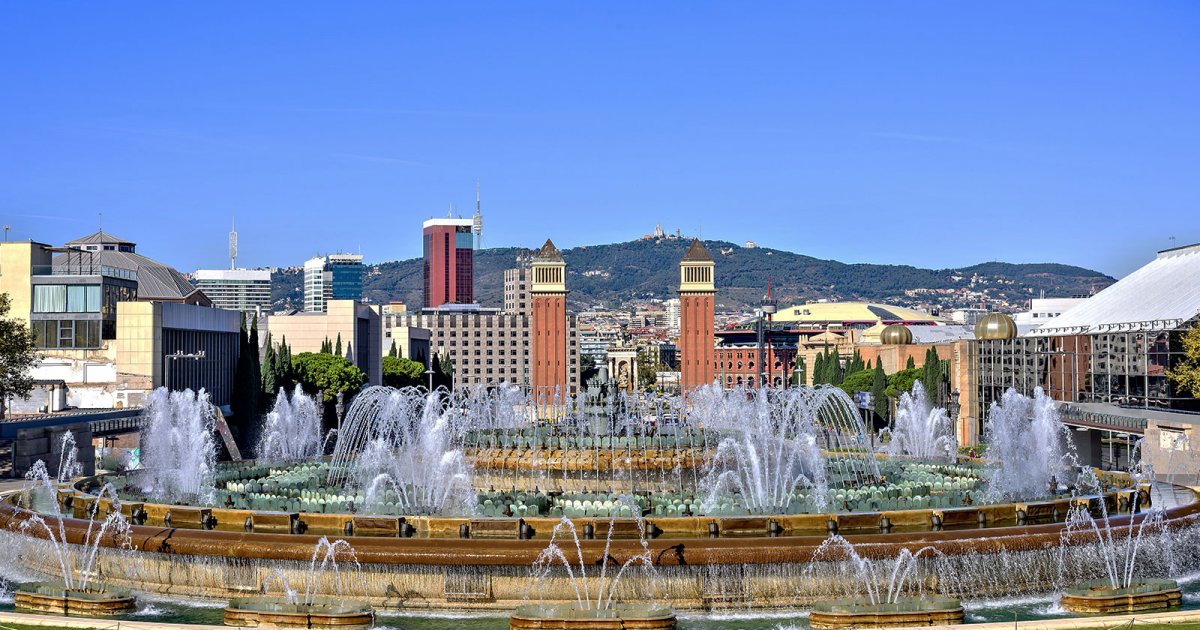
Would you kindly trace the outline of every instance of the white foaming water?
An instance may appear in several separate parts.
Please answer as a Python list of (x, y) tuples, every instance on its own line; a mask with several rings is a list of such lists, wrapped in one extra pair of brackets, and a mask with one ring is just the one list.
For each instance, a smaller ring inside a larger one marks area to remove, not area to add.
[[(710, 469), (699, 490), (706, 496), (702, 509), (708, 511), (724, 497), (736, 492), (743, 507), (751, 513), (787, 513), (793, 501), (804, 493), (818, 509), (826, 505), (831, 476), (861, 485), (879, 477), (879, 470), (865, 437), (867, 432), (852, 402), (842, 390), (833, 387), (744, 390), (726, 391), (715, 384), (698, 388), (689, 395), (691, 412), (705, 427), (727, 434), (718, 444)], [(823, 446), (831, 451), (828, 456), (821, 454)]]
[(371, 387), (358, 394), (347, 415), (331, 466), (330, 480), (335, 482), (346, 475), (361, 488), (367, 505), (376, 506), (392, 504), (398, 509), (411, 514), (473, 513), (477, 502), (472, 482), (473, 471), (462, 450), (455, 445), (452, 421), (487, 414), (481, 407), (465, 408), (452, 399), (444, 406), (441, 392), (425, 394), (415, 388), (395, 389), (383, 387)]
[(1037, 388), (1033, 398), (1019, 394), (1013, 389), (1007, 390), (1000, 401), (995, 402), (989, 410), (984, 439), (992, 473), (987, 492), (988, 500), (1008, 500), (1031, 499), (1046, 496), (1052, 493), (1051, 485), (1064, 481), (1075, 459), (1068, 439), (1069, 429), (1059, 419), (1054, 400), (1048, 397), (1041, 388)]
[(320, 455), (322, 450), (321, 429), (321, 418), (316, 401), (305, 393), (298, 384), (289, 398), (285, 390), (281, 388), (275, 400), (275, 404), (264, 420), (263, 433), (257, 448), (257, 459), (271, 462), (285, 462)]
[(214, 436), (215, 412), (207, 393), (203, 390), (196, 392), (189, 390), (171, 392), (164, 388), (159, 388), (147, 396), (145, 414), (149, 419), (142, 438), (143, 451), (142, 464), (144, 470), (140, 477), (143, 491), (151, 498), (166, 502), (194, 501), (204, 503), (211, 503), (214, 491), (214, 475), (216, 452)]
[(951, 423), (946, 410), (932, 406), (920, 381), (914, 381), (912, 391), (901, 394), (894, 423), (890, 433), (891, 439), (886, 448), (888, 454), (910, 456), (932, 461), (948, 462), (953, 460), (957, 447)]

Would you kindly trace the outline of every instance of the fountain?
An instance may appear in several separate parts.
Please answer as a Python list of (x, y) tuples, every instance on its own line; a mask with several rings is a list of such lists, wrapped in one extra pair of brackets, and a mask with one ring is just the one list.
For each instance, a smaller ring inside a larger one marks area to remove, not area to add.
[(424, 394), (415, 388), (397, 390), (373, 386), (362, 392), (355, 400), (348, 413), (344, 428), (344, 438), (339, 438), (329, 473), (329, 480), (349, 479), (363, 492), (363, 503), (377, 508), (385, 507), (411, 514), (471, 513), (477, 501), (471, 483), (472, 471), (461, 450), (453, 447), (451, 420), (464, 415), (457, 406), (443, 405), (441, 393)]
[[(533, 563), (533, 578), (530, 583), (531, 591), (557, 567), (565, 573), (575, 594), (575, 603), (555, 604), (527, 604), (517, 607), (510, 617), (510, 628), (517, 630), (550, 629), (569, 630), (584, 628), (599, 630), (620, 630), (632, 627), (648, 630), (673, 630), (676, 625), (675, 615), (668, 607), (625, 603), (616, 599), (617, 589), (627, 568), (639, 566), (654, 574), (653, 554), (646, 542), (646, 523), (640, 516), (640, 508), (634, 499), (625, 495), (618, 500), (637, 515), (633, 521), (642, 551), (621, 561), (611, 555), (612, 543), (617, 522), (615, 516), (610, 517), (603, 551), (599, 559), (589, 564), (599, 567), (599, 575), (589, 578), (583, 545), (573, 522), (565, 517), (553, 528), (548, 545)], [(563, 532), (570, 532), (576, 555), (574, 563), (564, 552), (558, 541)], [(651, 592), (642, 594), (641, 600), (653, 600), (654, 579), (651, 574), (649, 581)], [(610, 563), (614, 566), (615, 573), (609, 570)]]
[(304, 393), (298, 384), (289, 398), (282, 387), (277, 395), (272, 409), (265, 418), (262, 436), (257, 448), (257, 456), (260, 461), (269, 462), (286, 462), (315, 457), (322, 454), (321, 419), (315, 400)]
[[(1097, 501), (1094, 508), (1100, 512), (1100, 520), (1093, 516), (1087, 504), (1077, 504), (1068, 515), (1066, 526), (1061, 535), (1064, 542), (1077, 532), (1095, 534), (1096, 548), (1105, 573), (1104, 577), (1086, 581), (1067, 588), (1061, 598), (1062, 606), (1071, 612), (1104, 614), (1158, 610), (1178, 606), (1182, 600), (1182, 594), (1177, 582), (1171, 579), (1139, 577), (1135, 575), (1138, 555), (1147, 529), (1162, 531), (1165, 525), (1162, 508), (1153, 507), (1139, 518), (1129, 517), (1125, 527), (1114, 526), (1107, 513), (1107, 502)], [(1135, 504), (1139, 499), (1135, 495), (1127, 500)], [(1168, 554), (1172, 551), (1168, 537), (1166, 550)]]
[[(830, 482), (839, 487), (862, 487), (878, 481), (880, 474), (871, 446), (864, 438), (866, 431), (853, 404), (842, 390), (832, 387), (727, 392), (714, 384), (697, 389), (692, 398), (692, 413), (705, 420), (707, 427), (730, 433), (718, 443), (702, 488), (707, 496), (702, 507), (710, 511), (717, 507), (754, 514), (793, 513), (805, 502), (820, 510), (828, 503)], [(822, 454), (822, 440), (828, 454)]]
[(909, 548), (903, 548), (890, 563), (863, 558), (851, 543), (841, 536), (832, 536), (813, 555), (814, 563), (827, 550), (837, 548), (847, 556), (854, 570), (856, 580), (866, 592), (866, 596), (816, 601), (810, 616), (810, 624), (817, 628), (875, 628), (955, 624), (964, 621), (964, 611), (958, 599), (921, 593), (915, 596), (905, 594), (906, 584), (916, 571), (918, 559), (924, 554), (937, 553), (935, 548), (926, 546), (913, 553)]
[[(510, 611), (519, 606), (559, 607), (562, 616), (613, 616), (615, 608), (653, 608), (667, 601), (673, 610), (800, 608), (832, 596), (872, 599), (850, 553), (828, 548), (814, 564), (813, 555), (834, 534), (845, 538), (860, 556), (889, 564), (909, 551), (933, 547), (909, 561), (901, 599), (924, 589), (927, 599), (1038, 594), (1101, 576), (1100, 538), (1067, 520), (1072, 505), (1109, 505), (1108, 513), (1092, 511), (1099, 524), (1111, 523), (1116, 541), (1152, 497), (1163, 526), (1145, 526), (1133, 575), (1173, 576), (1200, 569), (1200, 529), (1192, 527), (1200, 508), (1191, 490), (1119, 471), (1077, 476), (1050, 405), (1010, 395), (992, 412), (988, 461), (963, 461), (913, 453), (876, 453), (871, 435), (844, 392), (830, 387), (732, 391), (704, 388), (676, 397), (630, 395), (592, 384), (586, 397), (540, 419), (535, 402), (510, 387), (428, 393), (414, 389), (369, 388), (352, 401), (331, 456), (290, 457), (310, 447), (277, 451), (279, 459), (214, 463), (202, 455), (212, 443), (203, 395), (155, 393), (144, 438), (146, 469), (80, 479), (56, 490), (58, 500), (0, 499), (0, 541), (29, 580), (62, 574), (51, 540), (65, 541), (81, 557), (92, 552), (105, 584), (186, 598), (230, 599), (263, 592), (263, 578), (280, 569), (297, 584), (319, 538), (346, 539), (362, 564), (340, 562), (339, 572), (362, 580), (366, 603), (400, 611)], [(95, 532), (108, 512), (125, 513), (137, 549), (129, 550), (107, 532), (97, 540)], [(540, 567), (535, 599), (529, 600), (529, 566), (544, 555), (550, 535), (570, 560), (571, 572), (556, 555)], [(635, 561), (616, 584), (600, 585), (648, 550), (653, 573)], [(328, 578), (311, 588), (312, 604), (339, 591)], [(911, 414), (913, 434), (933, 411)], [(875, 604), (890, 605), (887, 588), (878, 588)], [(286, 402), (291, 413), (304, 403), (293, 395)], [(570, 531), (578, 531), (579, 547), (570, 552)], [(1127, 500), (1141, 489), (1146, 499)]]
[(172, 502), (181, 501), (211, 502), (213, 496), (216, 446), (213, 436), (215, 421), (214, 409), (205, 391), (193, 392), (189, 390), (171, 392), (161, 386), (146, 397), (146, 415), (149, 419), (143, 434), (143, 470), (138, 478), (146, 497)]
[[(106, 516), (97, 528), (93, 529), (99, 506), (94, 504), (90, 508), (88, 525), (81, 546), (68, 544), (68, 536), (62, 515), (55, 515), (56, 527), (52, 528), (41, 514), (33, 514), (19, 525), (21, 531), (39, 530), (43, 532), (59, 568), (59, 581), (24, 583), (13, 592), (14, 606), (19, 609), (70, 615), (107, 616), (126, 613), (134, 608), (135, 600), (127, 590), (110, 587), (93, 580), (97, 556), (102, 539), (123, 549), (131, 549), (128, 523), (118, 508)], [(76, 458), (77, 450), (73, 435), (68, 431), (62, 436), (58, 479), (51, 478), (44, 462), (39, 459), (25, 476), (31, 485), (24, 491), (22, 501), (29, 505), (55, 497), (57, 489), (81, 470)], [(116, 492), (110, 486), (101, 492), (117, 503)]]
[(886, 447), (886, 452), (891, 455), (912, 457), (937, 462), (952, 462), (955, 456), (956, 446), (952, 425), (946, 410), (932, 406), (920, 381), (915, 381), (911, 392), (902, 393), (899, 402), (893, 428), (885, 434), (891, 438)]
[[(369, 605), (345, 599), (343, 578), (337, 564), (338, 555), (357, 563), (353, 548), (344, 540), (331, 541), (322, 536), (314, 547), (308, 571), (305, 575), (302, 594), (291, 587), (285, 575), (277, 569), (271, 576), (279, 582), (284, 595), (234, 598), (224, 610), (224, 625), (242, 627), (327, 628), (367, 628), (374, 622), (374, 611)], [(319, 596), (317, 591), (326, 572), (332, 572), (336, 596), (330, 597)]]
[(1036, 388), (1032, 399), (1009, 388), (989, 410), (984, 436), (991, 475), (987, 496), (995, 500), (1013, 500), (1051, 496), (1059, 492), (1061, 482), (1066, 481), (1076, 459), (1068, 438), (1069, 430), (1059, 419), (1055, 401), (1046, 395), (1041, 388)]

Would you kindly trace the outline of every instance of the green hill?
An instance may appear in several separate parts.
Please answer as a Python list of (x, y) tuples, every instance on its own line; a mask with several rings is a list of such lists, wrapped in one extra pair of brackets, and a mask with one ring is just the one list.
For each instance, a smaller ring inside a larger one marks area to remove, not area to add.
[[(1030, 297), (1056, 297), (1090, 294), (1114, 281), (1098, 271), (1054, 263), (1018, 264), (991, 262), (955, 269), (925, 269), (901, 265), (849, 264), (768, 248), (747, 248), (725, 241), (704, 241), (715, 259), (719, 304), (728, 311), (758, 302), (769, 282), (782, 303), (821, 299), (842, 300), (865, 300), (943, 308), (985, 305), (989, 308), (1021, 308)], [(634, 299), (673, 297), (678, 280), (678, 263), (690, 241), (679, 239), (643, 240), (573, 248), (562, 251), (568, 266), (568, 286), (573, 310), (599, 305), (611, 306)], [(414, 259), (369, 265), (364, 280), (364, 294), (371, 302), (402, 301), (414, 306), (421, 304), (421, 259)], [(498, 306), (502, 303), (503, 271), (516, 265), (518, 257), (531, 251), (518, 248), (491, 248), (476, 252), (476, 299), (485, 306)], [(300, 270), (282, 270), (274, 276), (273, 297), (278, 307), (299, 307), (302, 295)]]

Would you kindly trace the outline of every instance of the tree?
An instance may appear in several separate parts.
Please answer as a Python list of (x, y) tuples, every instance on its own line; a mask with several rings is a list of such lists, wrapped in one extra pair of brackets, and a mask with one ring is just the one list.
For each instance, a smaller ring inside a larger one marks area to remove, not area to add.
[(343, 344), (340, 331), (337, 336), (336, 343), (334, 350), (334, 354), (339, 357), (343, 356)]
[(390, 357), (399, 357), (398, 351), (395, 339), (393, 339), (387, 356)]
[(587, 354), (581, 356), (580, 363), (580, 379), (582, 384), (586, 385), (588, 381), (596, 376), (599, 370), (596, 365), (593, 355)]
[(425, 368), (423, 364), (403, 357), (387, 356), (382, 359), (382, 381), (385, 386), (398, 388), (422, 385)]
[(644, 353), (639, 352), (637, 377), (639, 385), (642, 390), (651, 389), (656, 382), (657, 378), (657, 372), (660, 368), (660, 366), (651, 361), (649, 357)]
[(27, 398), (34, 385), (31, 371), (37, 359), (37, 355), (33, 351), (33, 341), (30, 327), (24, 321), (7, 318), (10, 308), (10, 296), (6, 293), (0, 293), (0, 419), (5, 417), (7, 400), (14, 397)]
[(886, 391), (887, 385), (887, 378), (882, 365), (882, 360), (878, 360), (873, 371), (873, 376), (871, 389), (872, 395), (872, 406), (877, 416), (884, 418), (888, 417), (889, 407)]
[(921, 381), (927, 396), (932, 404), (938, 404), (940, 386), (943, 379), (942, 361), (938, 355), (935, 347), (932, 346), (928, 349), (922, 370)]
[(269, 398), (273, 396), (278, 392), (280, 385), (278, 381), (278, 374), (279, 362), (278, 355), (272, 341), (269, 331), (266, 337), (266, 346), (260, 371), (262, 383), (262, 390), (264, 393), (264, 398)]
[(251, 348), (250, 335), (243, 320), (239, 335), (239, 354), (235, 370), (231, 406), (241, 441), (248, 447), (256, 443), (257, 431), (256, 422), (260, 408), (262, 389), (261, 371), (257, 369), (257, 347)]
[(367, 381), (366, 373), (344, 358), (325, 353), (314, 353), (308, 352), (299, 354), (292, 358), (292, 365), (297, 381), (307, 393), (314, 394), (321, 390), (325, 403), (335, 400), (338, 393), (343, 393), (348, 397), (358, 392)]
[(253, 377), (258, 380), (256, 399), (258, 406), (255, 413), (256, 416), (263, 411), (265, 411), (265, 396), (263, 396), (263, 391), (261, 380), (262, 367), (260, 357), (260, 350), (258, 328), (258, 315), (255, 313), (252, 320), (248, 340), (248, 349), (250, 353), (251, 361), (250, 369)]
[(1167, 371), (1168, 377), (1179, 389), (1181, 393), (1185, 393), (1195, 398), (1200, 398), (1200, 323), (1178, 336), (1182, 352), (1182, 356), (1176, 360), (1175, 365)]
[(916, 367), (914, 358), (910, 355), (907, 359), (905, 368), (906, 370), (913, 369)]
[(825, 356), (825, 350), (817, 354), (814, 361), (813, 384), (815, 386), (823, 383), (822, 379), (824, 378), (825, 372), (824, 366)]
[(803, 356), (799, 356), (797, 359), (795, 368), (792, 375), (792, 384), (798, 386), (807, 384), (807, 372), (806, 361)]
[(847, 375), (859, 372), (866, 368), (860, 353), (856, 348), (855, 350), (845, 372)]
[(874, 372), (865, 368), (858, 371), (848, 374), (839, 386), (842, 389), (849, 395), (853, 397), (855, 393), (860, 391), (864, 392), (871, 391), (874, 379)]
[(921, 370), (916, 368), (912, 368), (897, 372), (887, 377), (888, 386), (885, 391), (886, 395), (891, 398), (897, 398), (902, 394), (911, 391), (913, 383), (917, 381), (921, 375)]

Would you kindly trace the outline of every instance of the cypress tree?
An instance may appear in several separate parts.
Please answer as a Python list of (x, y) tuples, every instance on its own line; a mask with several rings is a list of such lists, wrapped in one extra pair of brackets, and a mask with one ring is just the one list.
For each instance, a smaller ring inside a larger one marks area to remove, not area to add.
[(276, 351), (269, 332), (266, 334), (266, 344), (264, 359), (261, 368), (262, 389), (266, 398), (270, 398), (278, 392), (279, 386), (279, 357)]
[(341, 336), (340, 331), (337, 336), (335, 350), (334, 354), (339, 357), (343, 355), (343, 345)]
[(887, 379), (880, 359), (874, 369), (872, 387), (872, 406), (876, 415), (883, 419), (886, 419), (889, 407), (885, 391), (887, 386)]
[(260, 350), (258, 328), (258, 317), (256, 312), (252, 320), (248, 341), (249, 345), (248, 349), (251, 357), (251, 368), (252, 374), (257, 386), (255, 388), (255, 398), (256, 407), (255, 417), (264, 407), (264, 400), (261, 375), (262, 375), (262, 366), (260, 358)]
[(907, 360), (906, 363), (905, 369), (913, 369), (917, 366), (915, 366), (915, 362), (912, 356), (910, 355)]
[(388, 355), (390, 357), (398, 357), (398, 351), (395, 339), (393, 339), (391, 343), (390, 349)]
[(813, 381), (813, 385), (819, 385), (824, 383), (825, 372), (824, 365), (826, 354), (824, 350), (822, 352), (816, 355), (814, 364)]

